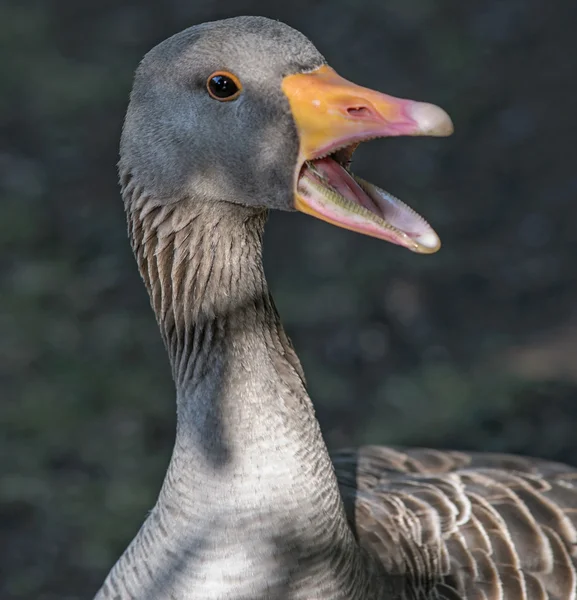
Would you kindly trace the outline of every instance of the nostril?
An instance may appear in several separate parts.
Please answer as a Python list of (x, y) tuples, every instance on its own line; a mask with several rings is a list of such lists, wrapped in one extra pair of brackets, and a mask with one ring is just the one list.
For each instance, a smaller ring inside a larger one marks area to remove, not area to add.
[(364, 106), (353, 106), (347, 108), (347, 113), (351, 116), (357, 118), (369, 117), (372, 115), (372, 111), (368, 107)]

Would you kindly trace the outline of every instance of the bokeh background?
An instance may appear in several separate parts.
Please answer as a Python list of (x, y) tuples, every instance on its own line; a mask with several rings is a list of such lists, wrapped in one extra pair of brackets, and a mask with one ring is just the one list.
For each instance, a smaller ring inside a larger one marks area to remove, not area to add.
[(577, 2), (533, 0), (293, 0), (286, 2), (235, 0), (45, 0), (4, 0), (0, 5), (0, 282), (0, 597), (4, 600), (90, 599), (154, 502), (170, 455), (174, 426), (173, 390), (167, 360), (129, 246), (116, 180), (117, 142), (134, 69), (144, 52), (166, 36), (195, 23), (240, 14), (260, 14), (284, 20), (309, 35), (341, 75), (392, 94), (440, 103), (454, 118), (457, 133), (450, 139), (391, 139), (368, 143), (357, 152), (354, 171), (400, 196), (429, 218), (444, 241), (442, 252), (424, 257), (296, 214), (273, 214), (266, 239), (266, 268), (282, 316), (304, 364), (323, 429), (331, 447), (371, 442), (520, 452), (577, 464), (577, 75)]

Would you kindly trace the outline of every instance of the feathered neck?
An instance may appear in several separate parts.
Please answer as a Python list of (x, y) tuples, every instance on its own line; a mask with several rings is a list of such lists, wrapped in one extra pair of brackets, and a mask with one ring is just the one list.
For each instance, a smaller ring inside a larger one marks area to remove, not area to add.
[[(166, 559), (154, 561), (149, 580), (161, 573), (176, 598), (193, 598), (182, 590), (194, 588), (197, 598), (287, 597), (286, 590), (296, 590), (295, 598), (340, 599), (367, 598), (364, 566), (344, 512), (333, 468), (305, 387), (301, 366), (284, 332), (266, 284), (261, 258), (262, 236), (266, 213), (224, 203), (207, 204), (186, 198), (170, 203), (156, 201), (125, 177), (123, 189), (132, 244), (170, 358), (177, 389), (177, 433), (174, 451), (158, 503), (134, 542), (121, 560), (133, 563), (146, 538), (148, 562), (152, 549), (192, 557), (185, 574), (166, 579)], [(142, 587), (130, 588), (140, 598)]]

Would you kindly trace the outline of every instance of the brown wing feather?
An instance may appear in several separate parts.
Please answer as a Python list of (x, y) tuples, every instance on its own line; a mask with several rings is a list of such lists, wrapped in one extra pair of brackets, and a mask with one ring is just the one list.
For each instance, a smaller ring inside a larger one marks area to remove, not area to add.
[(428, 600), (577, 600), (577, 469), (543, 460), (496, 454), (474, 454), (423, 449), (397, 449), (368, 445), (355, 451), (342, 451), (332, 455), (348, 516), (361, 545), (384, 569), (389, 580), (395, 581), (398, 597)]

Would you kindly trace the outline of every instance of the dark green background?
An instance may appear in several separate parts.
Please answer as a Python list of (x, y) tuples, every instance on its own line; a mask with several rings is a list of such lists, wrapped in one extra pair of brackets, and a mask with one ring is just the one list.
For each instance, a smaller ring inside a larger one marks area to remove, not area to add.
[(0, 599), (7, 600), (89, 599), (154, 502), (170, 454), (174, 424), (173, 390), (167, 360), (126, 239), (124, 216), (116, 182), (117, 141), (134, 69), (144, 52), (167, 35), (198, 22), (238, 14), (261, 14), (281, 19), (308, 34), (341, 75), (391, 94), (439, 103), (453, 116), (457, 133), (450, 139), (394, 139), (371, 142), (356, 152), (355, 171), (403, 198), (430, 219), (444, 241), (442, 252), (424, 257), (296, 214), (273, 214), (266, 239), (266, 269), (284, 321), (302, 359), (330, 447), (368, 442), (514, 451), (577, 463), (577, 236), (577, 82), (576, 2), (535, 0), (336, 0), (248, 1), (58, 0), (39, 2), (4, 0), (0, 5), (0, 391)]

